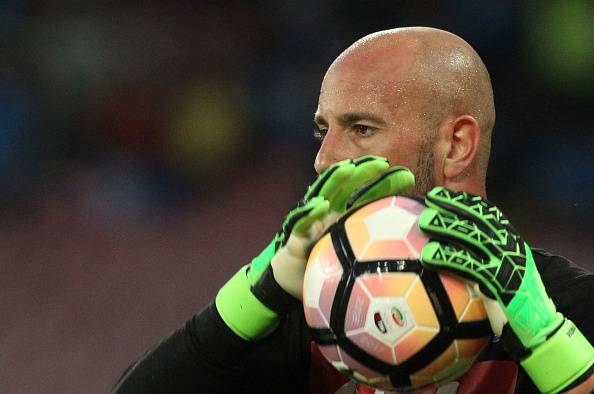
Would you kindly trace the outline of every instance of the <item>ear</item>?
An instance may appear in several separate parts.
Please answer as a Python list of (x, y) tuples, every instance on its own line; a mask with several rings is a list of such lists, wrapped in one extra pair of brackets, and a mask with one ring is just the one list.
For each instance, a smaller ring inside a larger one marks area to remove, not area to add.
[(474, 163), (479, 151), (480, 133), (480, 127), (475, 118), (469, 115), (462, 115), (453, 120), (450, 124), (449, 131), (450, 136), (448, 150), (445, 156), (443, 168), (443, 174), (446, 179), (453, 180), (467, 173), (471, 168)]

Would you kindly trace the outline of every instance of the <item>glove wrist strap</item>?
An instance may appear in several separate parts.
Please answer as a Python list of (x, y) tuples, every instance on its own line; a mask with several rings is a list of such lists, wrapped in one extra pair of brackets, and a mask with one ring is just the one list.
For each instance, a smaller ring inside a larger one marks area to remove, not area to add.
[(274, 277), (272, 266), (269, 266), (262, 276), (260, 278), (251, 288), (252, 293), (265, 305), (270, 309), (281, 315), (285, 314), (298, 307), (300, 303), (298, 300), (286, 292), (277, 282)]
[(532, 349), (531, 354), (519, 362), (541, 392), (546, 393), (552, 393), (561, 391), (569, 386), (591, 368), (594, 362), (594, 349), (574, 323), (566, 319), (560, 328), (542, 344)]
[(269, 334), (275, 329), (278, 324), (279, 320), (278, 314), (270, 309), (265, 305), (252, 293), (246, 273), (248, 266), (243, 266), (220, 290), (216, 297), (215, 302), (218, 311), (225, 324), (236, 334), (244, 340), (252, 340), (261, 338)]

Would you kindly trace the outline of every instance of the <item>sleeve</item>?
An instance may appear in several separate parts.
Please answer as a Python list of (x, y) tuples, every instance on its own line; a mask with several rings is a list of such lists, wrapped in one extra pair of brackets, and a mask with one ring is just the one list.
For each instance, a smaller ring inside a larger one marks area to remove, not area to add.
[(185, 323), (185, 325), (164, 338), (155, 346), (128, 367), (111, 392), (120, 394), (129, 393), (163, 393), (167, 392), (184, 393), (194, 393), (198, 391), (222, 393), (230, 392), (234, 385), (233, 377), (237, 375), (238, 364), (248, 350), (249, 343), (236, 336), (224, 323), (220, 317), (213, 303)]
[(252, 342), (245, 341), (234, 334), (225, 324), (213, 303), (191, 319), (182, 327), (166, 337), (132, 364), (123, 374), (113, 388), (112, 393), (122, 394), (135, 393), (195, 393), (199, 392), (218, 393), (236, 393), (241, 392), (260, 393), (279, 392), (296, 393), (303, 392), (303, 382), (307, 381), (310, 353), (308, 331), (303, 329), (303, 312), (298, 310), (284, 317), (276, 331), (268, 337), (260, 341)]
[(592, 303), (594, 299), (594, 273), (587, 271), (565, 258), (560, 256), (553, 255), (539, 249), (533, 249), (539, 272), (549, 295), (555, 303), (558, 311), (562, 313), (565, 317), (573, 321), (590, 342), (594, 344), (594, 320), (592, 317)]

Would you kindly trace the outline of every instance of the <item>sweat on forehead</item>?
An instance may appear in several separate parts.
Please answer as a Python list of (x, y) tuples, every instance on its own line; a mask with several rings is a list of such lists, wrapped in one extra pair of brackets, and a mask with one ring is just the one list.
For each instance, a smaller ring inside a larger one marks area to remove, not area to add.
[(407, 43), (400, 40), (392, 34), (388, 36), (380, 32), (364, 37), (356, 42), (339, 55), (329, 68), (327, 73), (338, 72), (356, 72), (358, 77), (368, 80), (384, 80), (389, 79), (394, 80), (398, 80), (404, 77), (415, 61), (415, 56), (414, 52)]

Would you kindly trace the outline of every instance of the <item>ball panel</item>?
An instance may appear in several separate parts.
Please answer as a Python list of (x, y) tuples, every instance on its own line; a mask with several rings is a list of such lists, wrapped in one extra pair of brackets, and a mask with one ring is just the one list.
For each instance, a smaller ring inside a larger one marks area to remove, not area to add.
[[(310, 269), (310, 265), (319, 260), (321, 255), (325, 255), (332, 252), (333, 248), (331, 242), (331, 238), (330, 234), (325, 234), (313, 247), (308, 258), (306, 265), (306, 270)], [(331, 247), (332, 251), (329, 250), (329, 247)]]
[(359, 277), (354, 283), (348, 304), (345, 319), (344, 328), (345, 332), (360, 329), (364, 327), (369, 307), (370, 301), (369, 295)]
[(477, 357), (486, 347), (490, 341), (490, 337), (482, 337), (484, 338), (468, 339), (458, 339), (454, 341), (457, 348), (458, 354), (459, 357), (473, 359)]
[(423, 283), (417, 275), (414, 281), (405, 297), (408, 305), (409, 305), (417, 325), (435, 329), (437, 330), (440, 326), (439, 322)]
[(361, 349), (368, 353), (373, 355), (376, 358), (383, 361), (388, 364), (395, 365), (395, 361), (392, 348), (374, 336), (365, 331), (354, 334), (347, 334), (347, 337)]
[(474, 359), (459, 358), (447, 365), (444, 369), (439, 371), (434, 374), (433, 379), (436, 383), (441, 382), (445, 382), (453, 380), (462, 376), (472, 365)]
[(305, 306), (314, 307), (319, 307), (319, 299), (323, 285), (327, 276), (324, 273), (323, 267), (318, 255), (316, 258), (309, 260), (308, 269), (305, 271), (303, 288), (304, 296), (303, 302)]
[(360, 380), (368, 382), (376, 380), (386, 379), (386, 377), (380, 373), (365, 366), (353, 358), (345, 352), (341, 350), (340, 355), (343, 362), (350, 367), (350, 369), (358, 371), (358, 373), (365, 379), (360, 379)]
[(407, 272), (401, 272), (399, 273), (365, 274), (358, 277), (357, 281), (362, 281), (369, 292), (373, 297), (385, 297), (389, 296), (393, 297), (398, 296), (403, 296), (411, 284), (417, 276), (417, 273)]
[(322, 354), (328, 361), (332, 363), (333, 362), (341, 361), (339, 349), (337, 345), (318, 345), (318, 348)]
[(429, 237), (423, 232), (419, 229), (418, 224), (418, 219), (413, 224), (408, 233), (405, 240), (414, 254), (414, 258), (419, 258), (422, 250), (425, 245), (429, 240)]
[(353, 252), (358, 259), (361, 259), (364, 252), (371, 239), (366, 223), (362, 220), (357, 220), (350, 218), (345, 222), (345, 230), (349, 239), (349, 243)]
[(404, 299), (400, 297), (379, 297), (372, 299), (366, 318), (365, 330), (379, 340), (388, 345), (392, 346), (401, 338), (415, 326), (414, 319)]
[(410, 375), (411, 385), (414, 387), (419, 387), (433, 384), (434, 382), (430, 375), (418, 375), (420, 376), (414, 375)]
[(439, 276), (443, 284), (452, 305), (457, 318), (460, 319), (469, 301), (470, 297), (465, 283), (449, 274), (440, 273)]
[(312, 327), (323, 328), (327, 328), (329, 324), (331, 309), (337, 287), (343, 272), (342, 267), (334, 250), (330, 235), (326, 234), (314, 247), (310, 256), (304, 278), (303, 291), (304, 297), (303, 301), (306, 320)]
[[(367, 224), (369, 233), (373, 240), (381, 240), (404, 239), (417, 219), (416, 215), (402, 208), (394, 206), (390, 206), (377, 211), (365, 219), (365, 223)], [(398, 225), (393, 225), (398, 222)]]
[(319, 308), (322, 314), (328, 323), (329, 324), (331, 314), (332, 306), (337, 288), (341, 278), (341, 276), (336, 274), (331, 276), (327, 276), (324, 282), (320, 293), (319, 304)]
[(360, 252), (359, 254), (355, 253), (357, 259), (361, 261), (380, 260), (407, 259), (417, 258), (417, 253), (410, 249), (408, 243), (404, 240), (399, 239), (377, 240), (371, 239)]
[(396, 197), (389, 197), (381, 199), (372, 202), (362, 207), (352, 214), (346, 221), (345, 225), (348, 225), (349, 221), (363, 220), (378, 211), (390, 206), (394, 205)]
[(424, 204), (420, 202), (410, 198), (400, 198), (396, 197), (393, 204), (394, 205), (401, 208), (409, 212), (415, 216), (419, 216), (425, 208)]
[(313, 328), (329, 328), (329, 322), (323, 315), (319, 308), (306, 306), (305, 305), (304, 310), (305, 318), (308, 325)]
[(433, 377), (438, 373), (446, 368), (451, 363), (456, 360), (456, 353), (454, 344), (453, 343), (433, 361), (424, 368), (415, 373), (411, 375), (411, 383), (418, 379), (431, 382), (434, 381)]
[(484, 320), (488, 318), (487, 312), (481, 299), (477, 298), (473, 298), (467, 306), (462, 315), (459, 322), (477, 321)]
[(416, 327), (403, 338), (395, 344), (395, 355), (397, 363), (400, 364), (405, 361), (424, 347), (437, 335), (438, 331), (436, 330), (429, 330)]

